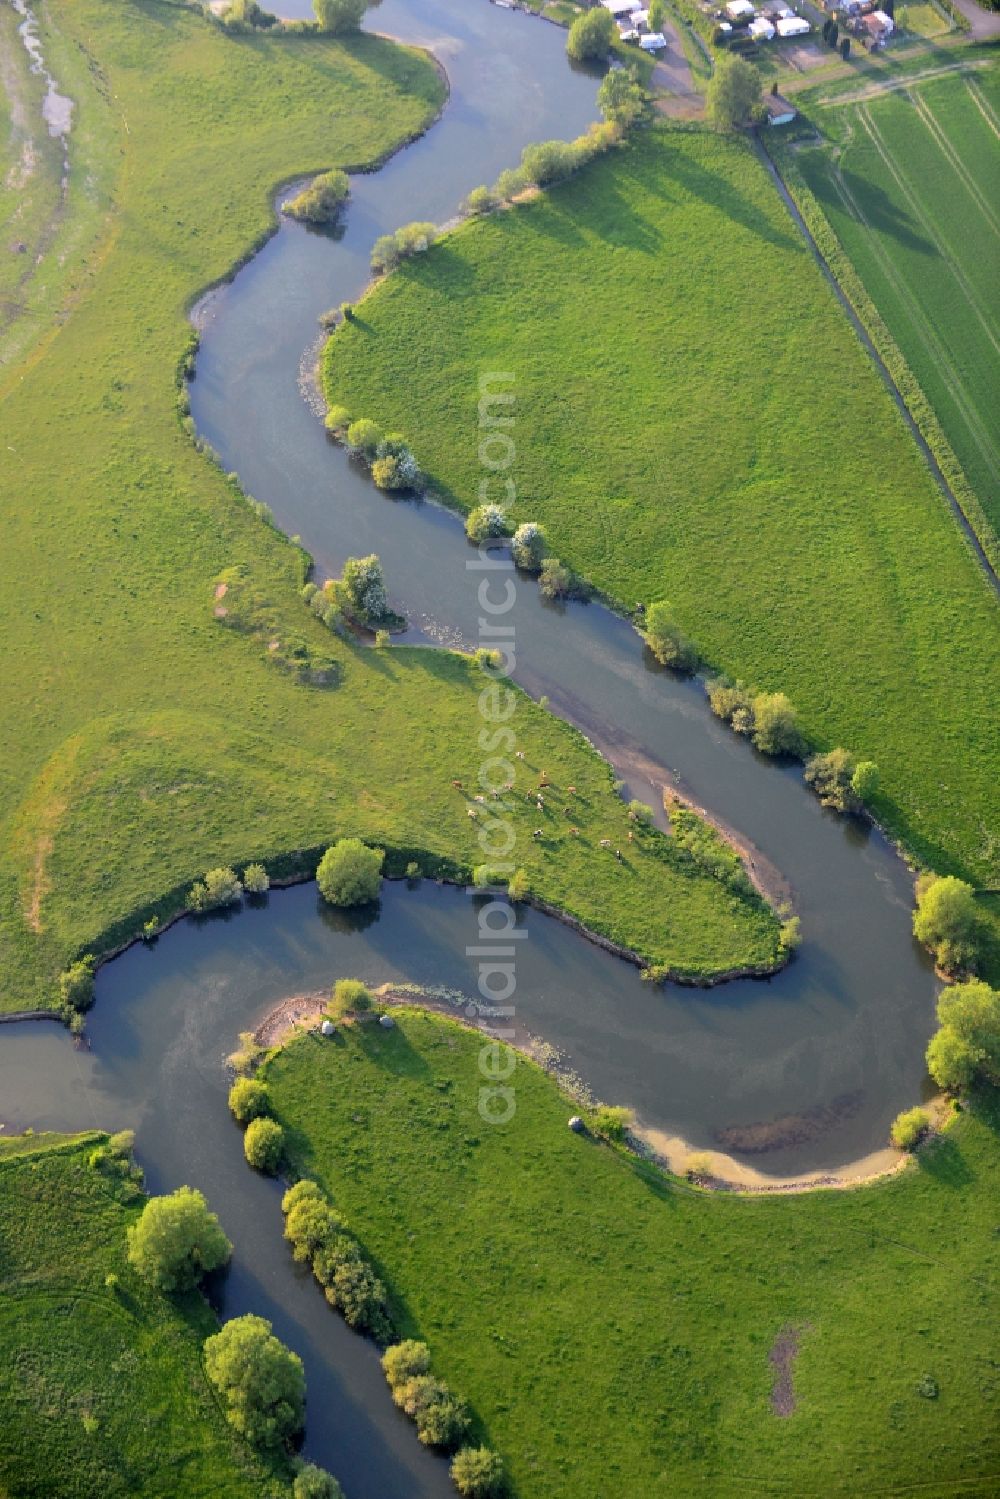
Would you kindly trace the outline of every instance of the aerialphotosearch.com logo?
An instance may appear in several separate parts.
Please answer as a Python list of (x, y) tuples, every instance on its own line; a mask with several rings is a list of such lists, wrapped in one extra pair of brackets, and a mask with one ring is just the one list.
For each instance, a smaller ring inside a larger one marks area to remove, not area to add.
[[(477, 739), (483, 757), (479, 767), (478, 841), (493, 882), (514, 875), (516, 838), (508, 795), (515, 788), (517, 739), (512, 725), (518, 698), (504, 680), (515, 668), (515, 626), (510, 616), (516, 602), (516, 571), (508, 549), (491, 548), (488, 541), (479, 546), (477, 558), (466, 560), (467, 569), (481, 574), (477, 592), (479, 645), (496, 654), (484, 668), (491, 679), (479, 695), (478, 710), (484, 724)], [(488, 1038), (479, 1050), (479, 1114), (489, 1124), (504, 1124), (514, 1117), (516, 1104), (512, 1081), (517, 1055), (512, 1046), (517, 943), (528, 934), (517, 927), (514, 906), (506, 895), (478, 903), (478, 941), (466, 947), (466, 956), (478, 960), (478, 989), (486, 1008), (479, 1012)], [(478, 505), (507, 509), (515, 503), (516, 491), (511, 470), (515, 461), (513, 373), (491, 371), (480, 376), (478, 401), (479, 461), (484, 472), (478, 487)]]

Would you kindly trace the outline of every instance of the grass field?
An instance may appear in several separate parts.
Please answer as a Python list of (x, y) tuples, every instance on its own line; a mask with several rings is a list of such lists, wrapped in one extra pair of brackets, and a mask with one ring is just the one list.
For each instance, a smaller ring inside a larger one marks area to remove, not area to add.
[[(266, 1065), (264, 1073), (300, 1173), (317, 1177), (357, 1231), (392, 1289), (402, 1329), (429, 1341), (436, 1372), (470, 1398), (490, 1442), (504, 1452), (518, 1499), (656, 1499), (753, 1494), (835, 1495), (992, 1493), (1000, 1462), (996, 1328), (1000, 1244), (996, 1232), (1000, 1116), (994, 1095), (891, 1183), (852, 1191), (744, 1199), (696, 1192), (566, 1128), (573, 1107), (534, 1065), (521, 1060), (513, 1075), (517, 1114), (505, 1127), (485, 1125), (477, 1111), (479, 1037), (441, 1017), (399, 1012), (397, 1030), (348, 1026), (339, 1045), (299, 1038)], [(773, 1414), (771, 1349), (788, 1326), (800, 1336), (791, 1376), (797, 1407), (786, 1419)]]
[[(106, 81), (89, 106), (107, 101), (119, 157), (112, 233), (86, 293), (44, 354), (1, 385), (0, 493), (5, 497), (0, 573), (7, 643), (0, 750), (0, 1005), (8, 1009), (55, 1002), (55, 975), (79, 950), (107, 950), (138, 932), (145, 916), (167, 917), (205, 867), (264, 856), (287, 870), (314, 868), (315, 851), (340, 834), (356, 833), (436, 867), (467, 874), (484, 858), (455, 777), (476, 790), (482, 673), (464, 656), (412, 650), (368, 651), (337, 642), (299, 600), (302, 554), (256, 517), (184, 434), (175, 411), (175, 369), (188, 340), (186, 307), (198, 289), (224, 273), (268, 226), (272, 184), (309, 168), (372, 161), (424, 124), (441, 102), (441, 83), (426, 59), (365, 36), (343, 44), (324, 39), (228, 38), (189, 10), (155, 0), (53, 0), (52, 15)], [(756, 901), (735, 901), (720, 885), (683, 867), (660, 837), (640, 841), (622, 866), (597, 847), (605, 836), (624, 846), (629, 824), (606, 767), (576, 734), (520, 696), (514, 722), (530, 790), (544, 766), (554, 784), (578, 786), (578, 839), (555, 807), (540, 842), (530, 836), (539, 816), (522, 795), (511, 813), (532, 890), (629, 946), (691, 975), (774, 960), (778, 922)], [(213, 580), (229, 566), (244, 567), (276, 630), (337, 657), (339, 686), (302, 687), (268, 661), (267, 642), (223, 628), (213, 617)]]
[[(267, 1499), (289, 1493), (287, 1476), (265, 1470), (225, 1422), (201, 1368), (200, 1343), (219, 1326), (200, 1294), (173, 1302), (148, 1289), (126, 1265), (125, 1232), (141, 1205), (121, 1182), (88, 1167), (87, 1157), (96, 1137), (69, 1138), (38, 1136), (0, 1142), (0, 1491), (11, 1499), (124, 1499), (140, 1494), (173, 1499)], [(108, 1273), (120, 1277), (117, 1291), (104, 1285)]]
[(878, 814), (923, 860), (986, 883), (999, 867), (996, 602), (888, 395), (748, 144), (694, 129), (659, 126), (526, 207), (466, 224), (381, 284), (365, 301), (361, 317), (332, 337), (324, 366), (328, 397), (407, 433), (422, 463), (452, 502), (467, 509), (476, 491), (472, 460), (451, 440), (466, 412), (470, 370), (486, 367), (516, 371), (519, 400), (517, 518), (545, 521), (552, 549), (611, 595), (628, 603), (670, 598), (682, 626), (713, 665), (792, 698), (817, 742), (842, 744), (877, 761), (883, 778)]
[(1000, 249), (1000, 73), (996, 68), (934, 79), (880, 99), (814, 112), (817, 125), (831, 137), (824, 147), (797, 152), (799, 167), (942, 423), (944, 430), (995, 530), (1000, 530), (1000, 423), (997, 419), (995, 394), (1000, 377), (1000, 305), (994, 272)]

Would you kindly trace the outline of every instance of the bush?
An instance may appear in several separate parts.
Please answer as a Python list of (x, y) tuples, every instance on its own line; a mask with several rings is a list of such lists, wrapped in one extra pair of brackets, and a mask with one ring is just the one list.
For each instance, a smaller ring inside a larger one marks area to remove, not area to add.
[(232, 0), (221, 17), (223, 25), (229, 30), (237, 32), (259, 29), (267, 29), (277, 24), (277, 16), (266, 11), (254, 0)]
[(803, 741), (797, 722), (796, 712), (786, 695), (782, 693), (761, 693), (753, 698), (753, 742), (760, 751), (769, 755), (795, 755), (801, 753)]
[[(598, 105), (605, 120), (627, 129), (644, 111), (646, 97), (645, 93), (640, 85), (634, 68), (615, 68), (607, 73), (601, 84), (597, 98)], [(651, 30), (659, 30), (650, 21)], [(662, 0), (654, 0), (654, 4), (662, 4)]]
[(510, 202), (526, 189), (528, 184), (523, 172), (520, 168), (508, 168), (500, 173), (492, 190), (493, 195), (501, 202)]
[(181, 1292), (194, 1288), (203, 1276), (227, 1263), (233, 1248), (200, 1191), (185, 1186), (170, 1194), (151, 1198), (146, 1204), (138, 1220), (127, 1229), (128, 1260), (142, 1278), (162, 1291)]
[(973, 966), (977, 958), (981, 927), (973, 887), (952, 875), (942, 878), (931, 876), (918, 881), (913, 927), (914, 935), (934, 953), (938, 967), (944, 972), (951, 974)]
[(459, 1445), (471, 1425), (469, 1413), (464, 1401), (453, 1395), (445, 1384), (427, 1373), (410, 1379), (403, 1384), (392, 1387), (395, 1402), (415, 1421), (419, 1440), (424, 1444), (446, 1450), (452, 1450)]
[(346, 838), (340, 840), (326, 851), (317, 870), (317, 880), (321, 894), (328, 903), (338, 906), (354, 906), (370, 903), (378, 898), (381, 885), (384, 850), (370, 847), (357, 838)]
[(930, 1127), (930, 1116), (923, 1108), (915, 1107), (897, 1115), (890, 1128), (890, 1140), (893, 1145), (904, 1150), (912, 1150)]
[(300, 1262), (312, 1262), (315, 1257), (345, 1235), (346, 1224), (317, 1190), (317, 1195), (304, 1197), (295, 1201), (287, 1212), (284, 1233), (293, 1250), (293, 1257)]
[(409, 1381), (426, 1374), (430, 1366), (430, 1353), (426, 1344), (409, 1338), (386, 1349), (382, 1357), (382, 1367), (390, 1387), (394, 1392), (406, 1385)]
[(507, 889), (507, 893), (510, 900), (516, 902), (524, 901), (528, 895), (530, 887), (526, 871), (522, 868), (518, 868), (510, 878)]
[(427, 250), (436, 238), (437, 228), (432, 222), (415, 221), (398, 229), (394, 233), (381, 236), (376, 240), (371, 253), (371, 266), (377, 272), (389, 272), (403, 260)]
[(374, 460), (383, 435), (377, 424), (369, 418), (361, 418), (349, 423), (346, 433), (346, 445), (351, 452), (357, 453), (370, 461)]
[(229, 1422), (254, 1446), (271, 1451), (288, 1446), (298, 1435), (304, 1425), (305, 1383), (302, 1360), (273, 1335), (271, 1322), (250, 1313), (227, 1322), (219, 1333), (206, 1339), (203, 1350), (206, 1374), (223, 1403)]
[(296, 1207), (306, 1201), (324, 1201), (322, 1190), (315, 1181), (308, 1179), (302, 1179), (286, 1189), (282, 1201), (282, 1212), (287, 1216)]
[(248, 1031), (239, 1033), (239, 1047), (227, 1057), (227, 1064), (237, 1076), (248, 1076), (254, 1069), (263, 1056), (265, 1049), (256, 1040), (253, 1032)]
[(522, 150), (521, 171), (526, 182), (542, 187), (568, 176), (581, 164), (581, 152), (578, 145), (560, 140), (553, 140), (528, 145)]
[(844, 748), (836, 748), (828, 752), (814, 755), (807, 760), (803, 778), (816, 792), (824, 806), (829, 806), (843, 813), (854, 813), (860, 810), (861, 803), (854, 790), (853, 783), (856, 767), (853, 756)]
[(412, 860), (407, 863), (405, 870), (405, 875), (407, 879), (419, 879), (421, 876), (421, 869), (418, 862)]
[(851, 788), (860, 805), (866, 805), (878, 790), (879, 774), (877, 765), (871, 761), (860, 761), (854, 771), (851, 782)]
[(981, 980), (973, 980), (946, 987), (938, 997), (937, 1012), (940, 1028), (930, 1042), (927, 1053), (928, 1070), (941, 1087), (956, 1092), (965, 1090), (977, 1075), (992, 1082), (1000, 1081), (1000, 993)]
[(59, 995), (64, 1005), (79, 1013), (89, 1009), (94, 1000), (94, 958), (90, 955), (86, 955), (70, 965), (59, 977)]
[(130, 1129), (126, 1129), (113, 1133), (108, 1140), (107, 1147), (111, 1156), (119, 1160), (128, 1160), (133, 1150), (135, 1141), (135, 1131)]
[(343, 1499), (343, 1490), (334, 1477), (325, 1470), (313, 1464), (309, 1463), (301, 1467), (295, 1477), (292, 1488), (292, 1499)]
[(372, 994), (364, 983), (355, 979), (338, 979), (333, 987), (332, 996), (333, 1012), (340, 1016), (350, 1012), (362, 1012), (370, 1010), (372, 1005)]
[(244, 1152), (246, 1160), (251, 1166), (265, 1174), (276, 1175), (279, 1169), (284, 1155), (284, 1131), (276, 1121), (267, 1117), (258, 1117), (251, 1120), (244, 1136)]
[(658, 661), (679, 671), (690, 672), (696, 668), (698, 661), (697, 653), (693, 645), (682, 634), (673, 617), (670, 605), (662, 600), (650, 605), (646, 611), (644, 637), (651, 651)]
[(498, 672), (503, 664), (503, 655), (499, 650), (485, 647), (478, 647), (473, 654), (473, 659), (480, 669), (486, 672)]
[(587, 591), (585, 584), (575, 573), (556, 558), (544, 558), (539, 573), (539, 588), (543, 597), (552, 600), (562, 600), (586, 597)]
[(259, 863), (253, 863), (244, 869), (242, 885), (245, 892), (252, 895), (264, 895), (269, 889), (269, 877), (265, 866)]
[(706, 1181), (714, 1178), (714, 1169), (711, 1156), (706, 1152), (694, 1154), (688, 1158), (685, 1174), (690, 1181)]
[(465, 211), (470, 215), (480, 215), (488, 212), (498, 205), (494, 192), (484, 184), (473, 189), (467, 196), (464, 203)]
[(497, 1453), (486, 1447), (466, 1447), (459, 1451), (452, 1462), (450, 1472), (457, 1491), (465, 1499), (497, 1499), (504, 1493), (504, 1475), (502, 1459)]
[(367, 7), (367, 0), (313, 0), (314, 10), (319, 28), (336, 35), (358, 30)]
[(234, 870), (230, 867), (221, 867), (207, 871), (202, 880), (193, 885), (187, 897), (187, 906), (191, 911), (202, 912), (230, 906), (238, 903), (242, 895), (243, 888)]
[(593, 1123), (594, 1132), (610, 1141), (623, 1142), (634, 1119), (630, 1109), (618, 1106), (602, 1105), (595, 1112)]
[(323, 224), (335, 221), (342, 206), (349, 194), (350, 186), (347, 174), (341, 170), (335, 170), (316, 176), (309, 186), (293, 198), (283, 203), (283, 212), (292, 217), (310, 223)]
[(511, 543), (511, 552), (515, 564), (524, 571), (535, 573), (540, 571), (545, 554), (546, 536), (542, 526), (534, 522), (525, 522), (518, 526), (513, 535)]
[(361, 620), (368, 623), (378, 623), (388, 615), (388, 599), (381, 562), (375, 553), (363, 558), (347, 558), (341, 581), (349, 608)]
[(230, 1090), (228, 1099), (229, 1109), (239, 1124), (247, 1124), (270, 1113), (269, 1093), (265, 1085), (257, 1079), (242, 1077), (235, 1081)]
[(731, 130), (748, 123), (761, 99), (761, 79), (758, 70), (746, 60), (728, 54), (716, 59), (715, 68), (706, 93), (707, 116), (720, 129)]
[[(391, 1331), (385, 1306), (386, 1298), (385, 1287), (363, 1258), (359, 1246), (346, 1236), (327, 1249), (329, 1273), (319, 1276), (325, 1286), (325, 1295), (329, 1304), (339, 1310), (350, 1327), (370, 1333), (381, 1340)], [(321, 1262), (323, 1252), (316, 1259)]]
[(567, 54), (574, 61), (596, 60), (601, 61), (606, 59), (616, 35), (616, 27), (611, 13), (602, 7), (584, 12), (575, 19), (570, 27), (567, 39)]
[(377, 486), (384, 490), (402, 490), (415, 487), (420, 481), (420, 471), (414, 455), (401, 437), (386, 437), (378, 446), (376, 458), (372, 465), (372, 477)]
[(706, 690), (713, 713), (730, 724), (736, 732), (747, 734), (753, 732), (754, 722), (752, 693), (740, 682), (733, 684), (724, 676), (707, 681)]
[(467, 517), (465, 527), (467, 538), (480, 545), (488, 539), (504, 537), (509, 534), (509, 525), (505, 511), (499, 504), (486, 504), (473, 509)]
[(801, 919), (797, 916), (790, 916), (782, 922), (779, 933), (779, 946), (782, 952), (789, 953), (796, 951), (801, 945), (802, 940), (801, 927)]
[(349, 409), (342, 405), (335, 405), (330, 407), (324, 420), (324, 424), (327, 430), (334, 433), (346, 432), (351, 423), (351, 415)]

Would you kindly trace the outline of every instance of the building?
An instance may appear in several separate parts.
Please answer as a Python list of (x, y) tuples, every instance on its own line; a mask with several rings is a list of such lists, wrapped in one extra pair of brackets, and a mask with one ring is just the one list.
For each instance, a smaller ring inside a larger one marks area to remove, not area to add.
[(779, 17), (775, 24), (779, 36), (783, 38), (799, 36), (808, 34), (811, 30), (809, 22), (802, 17), (791, 15)]
[(790, 123), (797, 117), (797, 112), (789, 102), (778, 94), (769, 93), (764, 95), (763, 100), (770, 126), (778, 126)]
[(764, 17), (760, 17), (753, 20), (748, 27), (748, 34), (756, 41), (771, 41), (775, 35), (775, 27)]

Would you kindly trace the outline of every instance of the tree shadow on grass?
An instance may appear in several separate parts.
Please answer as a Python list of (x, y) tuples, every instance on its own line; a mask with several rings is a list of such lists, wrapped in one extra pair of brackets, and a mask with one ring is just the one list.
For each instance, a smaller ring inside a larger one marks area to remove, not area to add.
[(392, 1074), (429, 1084), (433, 1076), (431, 1067), (396, 1023), (391, 1029), (384, 1029), (375, 1018), (359, 1021), (354, 1028), (358, 1047), (369, 1062)]
[[(766, 207), (759, 207), (726, 176), (709, 169), (684, 152), (667, 147), (660, 158), (664, 176), (672, 180), (689, 194), (712, 206), (749, 231), (757, 238), (779, 248), (802, 252), (805, 248), (802, 240), (772, 221)], [(646, 177), (644, 187), (654, 196), (673, 201), (658, 182)]]
[[(848, 192), (861, 207), (870, 230), (893, 238), (903, 247), (925, 256), (937, 257), (938, 253), (934, 245), (917, 232), (910, 216), (881, 188), (853, 171), (841, 169), (839, 174)], [(836, 169), (831, 165), (828, 171), (810, 175), (810, 187), (830, 218), (832, 212), (854, 214), (843, 201), (833, 183), (832, 174)], [(863, 230), (867, 226), (856, 220)]]
[(966, 1187), (976, 1180), (976, 1175), (970, 1168), (959, 1143), (947, 1134), (931, 1141), (916, 1153), (915, 1157), (922, 1174), (931, 1178), (939, 1184), (957, 1190)]

